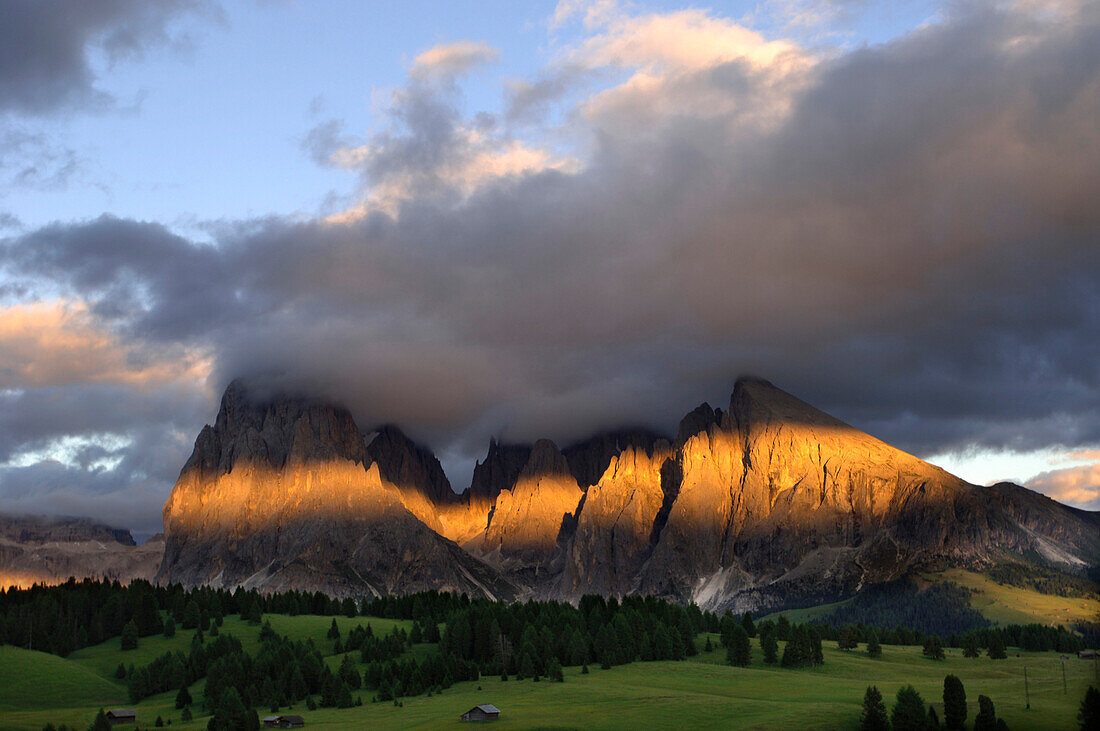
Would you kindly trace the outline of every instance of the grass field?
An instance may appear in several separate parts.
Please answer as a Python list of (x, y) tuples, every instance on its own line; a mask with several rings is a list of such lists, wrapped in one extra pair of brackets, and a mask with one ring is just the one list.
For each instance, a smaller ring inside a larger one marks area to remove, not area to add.
[[(948, 650), (948, 660), (936, 663), (921, 656), (920, 648), (885, 646), (882, 659), (872, 660), (860, 652), (844, 653), (825, 643), (826, 665), (813, 670), (785, 670), (764, 665), (759, 647), (754, 643), (754, 664), (749, 668), (728, 667), (721, 648), (683, 662), (640, 663), (582, 674), (578, 668), (567, 668), (565, 684), (486, 678), (456, 685), (436, 695), (403, 699), (403, 706), (370, 703), (371, 693), (362, 691), (363, 707), (307, 711), (302, 703), (291, 711), (306, 716), (309, 728), (435, 728), (459, 725), (459, 714), (478, 703), (493, 703), (504, 711), (496, 727), (519, 728), (856, 728), (864, 689), (871, 683), (877, 684), (890, 706), (898, 688), (911, 682), (928, 702), (940, 702), (943, 675), (953, 672), (963, 680), (974, 716), (978, 694), (989, 695), (1012, 729), (1074, 729), (1077, 707), (1097, 669), (1092, 663), (1075, 659), (1065, 661), (1068, 694), (1062, 691), (1061, 661), (1056, 653), (1010, 653), (1008, 660), (964, 659), (958, 650)], [(48, 722), (86, 727), (99, 707), (129, 707), (124, 686), (112, 678), (118, 662), (141, 664), (170, 649), (187, 650), (193, 633), (182, 630), (171, 641), (160, 637), (142, 638), (138, 650), (120, 653), (117, 639), (78, 652), (66, 659), (9, 647), (0, 648), (0, 729), (40, 729)], [(326, 636), (331, 617), (268, 615), (275, 631), (300, 639), (312, 636), (332, 667), (340, 662)], [(172, 728), (204, 729), (208, 718), (199, 714), (192, 723), (182, 724), (172, 691), (137, 703), (141, 727), (151, 727), (157, 715), (172, 721)], [(228, 617), (222, 629), (254, 647), (258, 641), (258, 628)], [(370, 623), (377, 634), (404, 622), (371, 618), (336, 618), (343, 635), (355, 623)], [(1029, 677), (1032, 709), (1025, 710), (1024, 667)], [(199, 711), (204, 680), (191, 687)], [(432, 645), (418, 645), (410, 651), (418, 656), (435, 650)]]
[(1100, 601), (1092, 598), (1066, 597), (1044, 594), (1029, 589), (998, 584), (985, 575), (961, 569), (951, 569), (930, 575), (926, 578), (951, 581), (976, 592), (971, 601), (971, 606), (991, 621), (1001, 624), (1018, 624), (1037, 623), (1051, 625), (1068, 625), (1080, 621), (1100, 621)]

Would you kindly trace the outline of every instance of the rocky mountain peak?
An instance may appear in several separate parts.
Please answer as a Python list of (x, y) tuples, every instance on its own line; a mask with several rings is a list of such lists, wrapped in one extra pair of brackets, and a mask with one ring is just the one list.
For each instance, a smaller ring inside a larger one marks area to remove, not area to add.
[(567, 460), (555, 443), (547, 439), (540, 439), (533, 446), (527, 463), (521, 473), (521, 477), (537, 477), (557, 475), (571, 475)]
[(377, 464), (383, 478), (400, 487), (416, 489), (427, 498), (437, 503), (451, 502), (457, 498), (438, 460), (428, 448), (416, 443), (394, 425), (385, 425), (367, 439), (366, 450), (371, 459)]
[(630, 449), (641, 450), (651, 455), (659, 443), (665, 439), (660, 435), (645, 428), (628, 428), (602, 433), (571, 445), (562, 450), (572, 473), (578, 484), (584, 489), (597, 483), (604, 474), (615, 457)]
[(466, 493), (471, 502), (494, 499), (503, 489), (509, 489), (516, 481), (530, 459), (532, 446), (524, 444), (503, 444), (495, 439), (491, 439), (485, 459), (475, 464), (471, 484)]
[(678, 427), (677, 440), (678, 444), (684, 444), (694, 435), (707, 430), (711, 425), (720, 423), (721, 412), (712, 408), (708, 403), (704, 402), (683, 417)]

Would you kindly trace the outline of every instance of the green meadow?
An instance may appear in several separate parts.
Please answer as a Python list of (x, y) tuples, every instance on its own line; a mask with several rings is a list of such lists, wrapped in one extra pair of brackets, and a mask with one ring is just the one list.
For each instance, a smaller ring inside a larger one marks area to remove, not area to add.
[[(683, 662), (635, 663), (606, 670), (593, 666), (589, 674), (567, 667), (564, 683), (502, 680), (495, 676), (458, 684), (435, 695), (402, 699), (402, 705), (371, 702), (372, 692), (360, 691), (362, 707), (308, 711), (303, 704), (279, 712), (304, 715), (308, 728), (419, 728), (460, 727), (459, 715), (477, 703), (492, 703), (503, 709), (497, 728), (524, 728), (856, 728), (866, 685), (877, 684), (890, 706), (899, 687), (912, 683), (927, 701), (940, 704), (944, 674), (954, 673), (964, 681), (973, 719), (979, 693), (990, 696), (1011, 729), (1074, 729), (1077, 708), (1089, 683), (1098, 684), (1096, 664), (1073, 657), (1063, 662), (1057, 653), (1028, 653), (1010, 649), (1008, 660), (964, 659), (960, 650), (948, 649), (945, 662), (924, 658), (919, 647), (884, 646), (883, 658), (870, 660), (861, 650), (845, 652), (826, 642), (824, 667), (792, 671), (763, 664), (758, 642), (753, 643), (753, 664), (747, 668), (729, 667), (715, 635), (709, 635), (715, 649)], [(121, 652), (117, 638), (63, 658), (8, 646), (0, 647), (0, 729), (41, 729), (46, 722), (86, 727), (100, 707), (133, 707), (139, 711), (139, 727), (151, 727), (158, 714), (174, 728), (204, 729), (209, 718), (201, 712), (203, 680), (191, 686), (196, 718), (185, 725), (174, 707), (174, 691), (130, 705), (124, 684), (113, 677), (119, 663), (142, 665), (167, 650), (188, 650), (193, 632), (180, 630), (174, 638), (144, 637), (136, 650)], [(312, 637), (334, 668), (341, 659), (326, 636), (332, 617), (284, 615), (265, 615), (277, 632), (299, 639)], [(248, 650), (257, 647), (259, 628), (228, 616), (221, 631), (240, 638)], [(377, 634), (408, 622), (362, 617), (336, 619), (343, 637), (354, 624), (370, 624)], [(434, 645), (422, 644), (409, 650), (420, 657), (435, 650)], [(1026, 709), (1025, 667), (1031, 708)], [(697, 641), (702, 649), (708, 636), (700, 635)], [(1062, 666), (1067, 674), (1063, 693)]]

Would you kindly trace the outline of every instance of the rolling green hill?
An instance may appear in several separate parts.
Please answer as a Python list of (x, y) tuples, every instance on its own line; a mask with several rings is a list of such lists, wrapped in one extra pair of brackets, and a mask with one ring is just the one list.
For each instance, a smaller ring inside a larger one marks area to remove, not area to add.
[[(478, 703), (493, 703), (504, 711), (498, 726), (509, 728), (784, 728), (856, 728), (863, 692), (869, 683), (877, 684), (890, 706), (900, 685), (912, 683), (928, 702), (939, 702), (944, 674), (956, 673), (965, 684), (973, 718), (978, 693), (990, 696), (1012, 729), (1070, 729), (1088, 683), (1097, 683), (1095, 665), (1075, 658), (1065, 661), (1068, 693), (1063, 694), (1059, 655), (1010, 651), (1008, 660), (963, 659), (959, 650), (948, 649), (946, 661), (934, 662), (921, 656), (920, 648), (885, 646), (883, 658), (874, 661), (861, 652), (843, 652), (826, 642), (824, 667), (791, 671), (763, 664), (759, 645), (754, 641), (751, 668), (727, 667), (721, 648), (683, 662), (638, 663), (582, 674), (578, 668), (565, 669), (566, 683), (501, 680), (496, 676), (458, 684), (437, 694), (402, 699), (402, 706), (371, 702), (372, 692), (361, 691), (362, 707), (308, 711), (302, 703), (289, 712), (305, 715), (310, 728), (418, 728), (459, 727), (459, 714)], [(108, 678), (119, 662), (131, 662), (127, 656), (188, 647), (191, 632), (179, 632), (174, 639), (144, 638), (138, 651), (119, 653), (116, 640), (76, 653), (68, 659), (6, 647), (0, 651), (0, 729), (41, 729), (46, 722), (87, 725), (99, 707), (126, 705), (124, 688)], [(197, 718), (183, 725), (170, 692), (136, 703), (142, 725), (151, 725), (157, 715), (172, 721), (172, 728), (204, 729), (208, 718), (200, 713), (203, 680), (192, 686)], [(324, 653), (331, 655), (332, 642), (325, 637), (331, 617), (269, 615), (275, 630), (300, 638), (311, 636)], [(259, 631), (234, 617), (222, 628), (252, 644)], [(394, 620), (336, 618), (343, 634), (354, 623), (370, 622), (376, 631), (388, 631)], [(1032, 710), (1025, 710), (1023, 673), (1028, 668)], [(411, 652), (418, 654), (434, 651), (430, 645), (417, 645)], [(337, 663), (340, 656), (329, 656), (328, 663)]]

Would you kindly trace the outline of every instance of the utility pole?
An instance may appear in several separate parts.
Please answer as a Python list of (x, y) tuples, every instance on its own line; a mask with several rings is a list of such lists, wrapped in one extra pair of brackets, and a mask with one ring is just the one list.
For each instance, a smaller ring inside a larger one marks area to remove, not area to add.
[(1063, 684), (1063, 689), (1064, 695), (1068, 693), (1067, 688), (1065, 666), (1065, 661), (1062, 659), (1061, 664)]
[(1027, 670), (1025, 665), (1024, 667), (1025, 691), (1026, 709), (1030, 711), (1030, 699), (1029, 692)]

